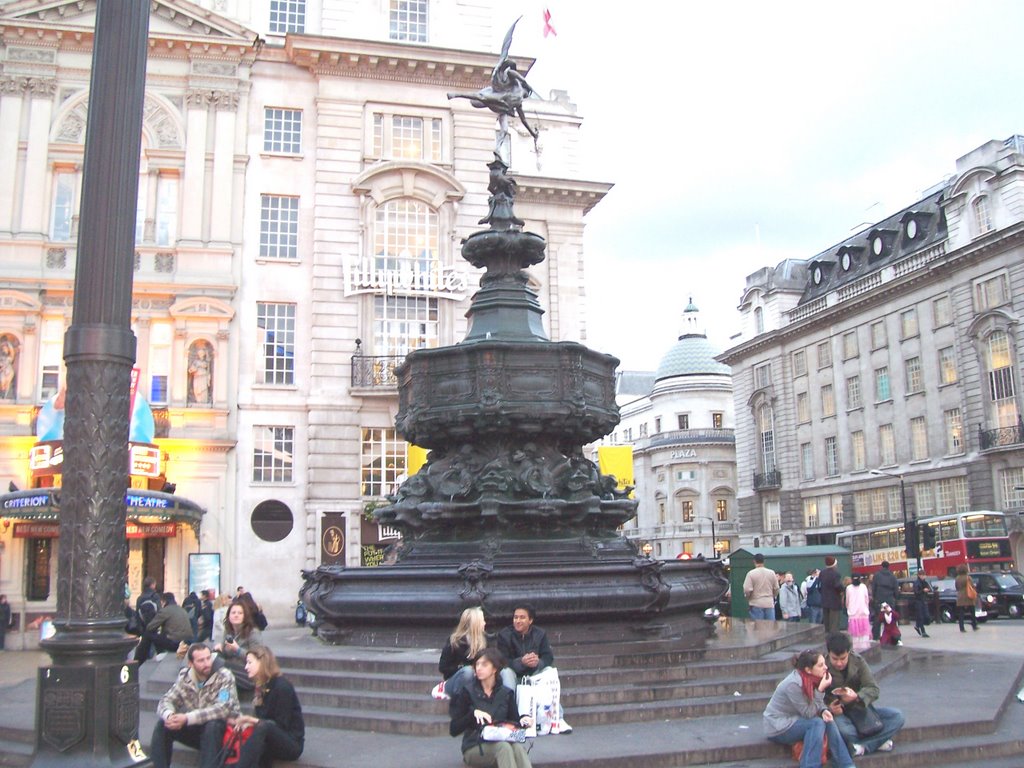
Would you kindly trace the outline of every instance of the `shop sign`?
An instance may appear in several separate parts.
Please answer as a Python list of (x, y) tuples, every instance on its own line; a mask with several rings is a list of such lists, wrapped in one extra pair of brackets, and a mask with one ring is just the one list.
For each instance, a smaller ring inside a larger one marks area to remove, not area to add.
[(23, 497), (11, 498), (4, 500), (3, 507), (6, 510), (14, 510), (29, 509), (49, 506), (52, 502), (51, 494), (48, 492)]
[(158, 523), (154, 524), (128, 522), (126, 525), (126, 537), (130, 539), (153, 538), (172, 538), (176, 536), (177, 530), (177, 524), (173, 522)]
[[(62, 441), (39, 442), (29, 450), (29, 467), (34, 476), (48, 476), (61, 472), (63, 460)], [(160, 449), (157, 445), (129, 442), (129, 474), (138, 476), (155, 477), (160, 476)]]
[(160, 450), (158, 446), (130, 443), (130, 474), (134, 476), (155, 477), (160, 476)]
[(61, 441), (47, 441), (38, 443), (31, 448), (29, 454), (29, 465), (32, 472), (37, 475), (48, 475), (56, 472), (63, 461), (63, 451)]
[(24, 522), (13, 524), (13, 538), (59, 538), (60, 527), (59, 523), (41, 522)]
[(413, 294), (456, 300), (464, 299), (467, 288), (467, 276), (461, 268), (441, 266), (437, 260), (423, 260), (428, 269), (422, 270), (418, 263), (401, 269), (377, 268), (373, 259), (367, 258), (359, 260), (349, 258), (343, 261), (344, 296), (366, 293), (390, 295)]
[(143, 509), (170, 509), (173, 503), (170, 499), (139, 495), (128, 492), (125, 497), (126, 506), (130, 508)]
[(683, 449), (670, 452), (670, 460), (681, 459), (697, 459), (697, 454), (696, 450), (691, 448), (692, 449)]

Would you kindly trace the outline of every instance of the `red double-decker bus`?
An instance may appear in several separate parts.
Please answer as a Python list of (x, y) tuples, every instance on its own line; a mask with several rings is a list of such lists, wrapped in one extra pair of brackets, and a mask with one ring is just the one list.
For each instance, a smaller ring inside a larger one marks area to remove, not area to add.
[[(927, 574), (942, 577), (954, 575), (958, 566), (966, 562), (972, 572), (1016, 571), (1011, 551), (1004, 514), (997, 511), (971, 511), (931, 517), (918, 521), (918, 539), (921, 550), (921, 569)], [(901, 523), (839, 533), (836, 538), (836, 544), (851, 550), (853, 572), (864, 575), (872, 573), (880, 567), (882, 561), (889, 561), (892, 572), (906, 574), (910, 573), (905, 548), (904, 529)]]

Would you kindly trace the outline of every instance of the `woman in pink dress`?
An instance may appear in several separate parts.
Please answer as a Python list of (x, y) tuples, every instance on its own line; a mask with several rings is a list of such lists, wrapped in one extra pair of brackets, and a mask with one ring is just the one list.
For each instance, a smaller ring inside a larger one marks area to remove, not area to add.
[(869, 593), (866, 585), (862, 583), (860, 575), (853, 575), (851, 584), (846, 587), (846, 607), (848, 618), (848, 630), (855, 642), (859, 640), (866, 644), (870, 644), (871, 632), (869, 613)]

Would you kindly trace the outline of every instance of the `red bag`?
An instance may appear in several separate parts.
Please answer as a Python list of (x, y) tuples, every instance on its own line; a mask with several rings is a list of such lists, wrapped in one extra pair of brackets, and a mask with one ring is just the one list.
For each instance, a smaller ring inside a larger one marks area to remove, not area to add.
[[(793, 759), (799, 763), (802, 757), (803, 747), (804, 746), (802, 741), (798, 741), (792, 745), (791, 749)], [(827, 763), (829, 758), (828, 751), (828, 739), (826, 734), (823, 738), (821, 761), (822, 765)]]
[(252, 735), (254, 729), (251, 725), (239, 730), (229, 727), (225, 729), (222, 745), (219, 755), (220, 759), (220, 765), (233, 765), (238, 763), (242, 746)]

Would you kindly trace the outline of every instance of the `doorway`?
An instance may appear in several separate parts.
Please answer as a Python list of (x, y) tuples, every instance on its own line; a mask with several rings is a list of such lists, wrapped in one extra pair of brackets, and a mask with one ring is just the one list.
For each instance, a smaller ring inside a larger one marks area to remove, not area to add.
[(166, 539), (159, 537), (143, 538), (143, 574), (144, 578), (152, 577), (156, 581), (158, 592), (166, 591), (164, 584)]

